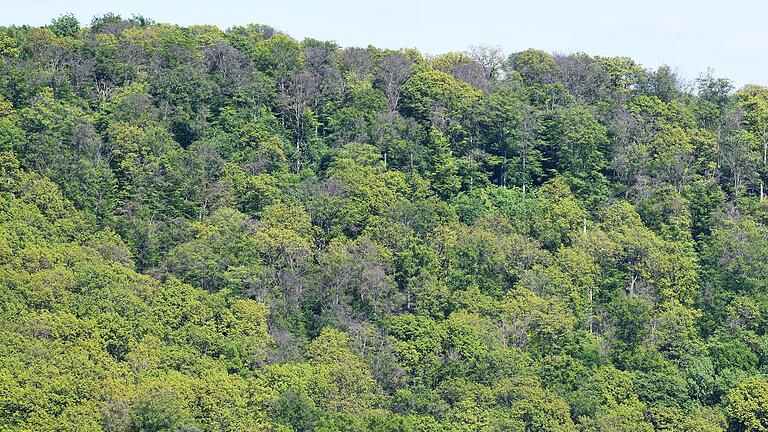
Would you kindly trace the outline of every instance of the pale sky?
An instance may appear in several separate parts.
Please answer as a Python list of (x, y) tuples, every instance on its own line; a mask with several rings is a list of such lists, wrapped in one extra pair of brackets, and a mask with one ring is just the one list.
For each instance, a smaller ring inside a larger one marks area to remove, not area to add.
[(499, 45), (507, 53), (533, 48), (562, 53), (582, 51), (593, 55), (630, 56), (647, 68), (667, 63), (688, 81), (711, 68), (716, 76), (729, 78), (738, 86), (748, 83), (768, 84), (768, 1), (652, 0), (626, 2), (601, 0), (517, 1), (485, 0), (458, 1), (448, 0), (182, 0), (89, 0), (73, 1), (51, 0), (0, 0), (0, 25), (44, 25), (62, 13), (71, 12), (85, 25), (95, 15), (112, 12), (126, 16), (140, 14), (158, 21), (183, 25), (196, 24), (214, 24), (222, 28), (250, 23), (268, 24), (300, 40), (306, 37), (335, 41), (343, 46), (375, 46), (383, 48), (414, 47), (431, 54), (463, 50), (472, 45), (482, 44)]

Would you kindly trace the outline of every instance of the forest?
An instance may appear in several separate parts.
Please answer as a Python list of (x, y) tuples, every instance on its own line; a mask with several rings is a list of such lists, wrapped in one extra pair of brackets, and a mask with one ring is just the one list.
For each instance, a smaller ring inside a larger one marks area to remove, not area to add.
[(333, 42), (294, 38), (264, 24), (232, 27), (166, 25), (145, 17), (104, 14), (85, 24), (65, 14), (43, 27), (0, 26), (0, 432), (189, 432), (264, 431), (372, 432), (507, 431), (535, 432), (768, 431), (768, 87), (735, 84), (710, 72), (685, 82), (668, 65), (648, 70), (630, 58), (552, 53), (531, 49), (508, 55), (496, 46), (474, 46), (464, 51), (430, 56), (413, 49), (344, 48)]

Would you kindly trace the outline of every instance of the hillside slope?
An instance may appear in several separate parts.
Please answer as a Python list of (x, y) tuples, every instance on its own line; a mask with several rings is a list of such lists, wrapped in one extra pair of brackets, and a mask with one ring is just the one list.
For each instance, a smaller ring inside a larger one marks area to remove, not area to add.
[(252, 25), (222, 31), (212, 26), (182, 27), (107, 14), (84, 26), (68, 15), (43, 28), (4, 27), (0, 35), (0, 431), (768, 431), (768, 211), (763, 192), (768, 173), (768, 88), (750, 86), (734, 91), (728, 80), (703, 75), (689, 91), (667, 67), (647, 71), (628, 58), (551, 54), (532, 49), (505, 57), (492, 46), (428, 57), (415, 50), (340, 47), (331, 42), (293, 39), (266, 26)]

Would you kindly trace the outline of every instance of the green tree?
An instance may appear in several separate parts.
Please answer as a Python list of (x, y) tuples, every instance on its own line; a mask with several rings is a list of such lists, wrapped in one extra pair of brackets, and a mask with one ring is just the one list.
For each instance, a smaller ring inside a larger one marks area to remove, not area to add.
[(758, 431), (768, 429), (768, 383), (760, 378), (756, 377), (746, 381), (728, 393), (727, 398), (726, 410), (731, 428), (737, 431)]

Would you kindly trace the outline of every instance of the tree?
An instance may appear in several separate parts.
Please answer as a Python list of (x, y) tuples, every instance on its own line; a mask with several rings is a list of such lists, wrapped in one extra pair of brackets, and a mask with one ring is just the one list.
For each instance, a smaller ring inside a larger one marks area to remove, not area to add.
[(183, 280), (209, 290), (216, 291), (226, 288), (242, 291), (253, 290), (261, 283), (262, 271), (256, 242), (253, 237), (256, 226), (255, 222), (233, 209), (222, 209), (213, 213), (211, 217), (201, 222), (192, 222), (188, 228), (190, 237), (189, 241), (180, 244), (169, 252), (166, 265), (170, 273), (175, 274)]
[(540, 194), (537, 213), (533, 225), (534, 231), (543, 244), (551, 250), (555, 250), (562, 245), (568, 245), (585, 229), (586, 213), (573, 195), (569, 186), (560, 178), (555, 178), (540, 188)]
[(373, 379), (367, 366), (349, 350), (349, 339), (347, 335), (338, 331), (327, 328), (307, 347), (307, 353), (311, 364), (318, 368), (320, 386), (319, 405), (329, 410), (354, 413), (359, 412), (376, 404), (379, 390), (377, 384)]
[(481, 66), (487, 79), (492, 80), (496, 79), (504, 64), (504, 60), (501, 48), (499, 46), (479, 45), (470, 47), (467, 51), (468, 55), (474, 59), (476, 63)]
[(486, 94), (481, 102), (480, 111), (476, 117), (484, 140), (484, 148), (501, 158), (500, 164), (499, 185), (506, 187), (510, 176), (514, 185), (521, 187), (525, 190), (537, 181), (541, 174), (541, 163), (540, 144), (536, 138), (539, 125), (538, 115), (533, 108), (528, 105), (524, 95), (513, 86), (501, 86)]
[(495, 397), (502, 406), (508, 407), (512, 418), (519, 421), (523, 430), (537, 430), (558, 432), (575, 431), (576, 429), (570, 417), (566, 402), (549, 392), (522, 380), (503, 381), (493, 392)]
[(744, 130), (738, 130), (732, 135), (727, 136), (721, 147), (721, 155), (725, 173), (731, 178), (731, 190), (736, 194), (744, 194), (750, 186), (754, 187), (756, 182), (757, 172), (759, 165), (759, 154), (756, 149), (758, 142), (754, 135)]
[(411, 72), (413, 63), (405, 54), (398, 52), (393, 52), (383, 56), (379, 62), (377, 62), (378, 67), (377, 71), (378, 73), (375, 81), (386, 95), (388, 103), (388, 109), (392, 111), (397, 111), (401, 97), (401, 87), (406, 81)]
[(759, 86), (749, 85), (741, 89), (736, 96), (737, 102), (744, 113), (742, 122), (751, 133), (756, 136), (762, 145), (762, 164), (760, 184), (761, 186), (761, 194), (760, 199), (763, 200), (763, 190), (768, 168), (768, 89)]
[(731, 428), (736, 431), (758, 431), (768, 429), (768, 383), (760, 378), (756, 377), (748, 380), (743, 383), (729, 392), (727, 396), (727, 401), (726, 410)]
[(183, 430), (186, 431), (198, 430), (189, 423), (190, 419), (173, 395), (162, 392), (161, 393), (151, 394), (137, 401), (132, 408), (130, 432), (167, 432)]
[(53, 20), (52, 21), (50, 26), (52, 30), (56, 35), (61, 37), (66, 36), (72, 37), (76, 36), (80, 29), (80, 23), (73, 14), (69, 13), (70, 14), (64, 14)]
[(457, 127), (461, 127), (459, 121), (464, 112), (465, 108), (479, 98), (480, 92), (468, 84), (454, 79), (448, 74), (435, 70), (423, 70), (412, 75), (403, 85), (401, 90), (402, 98), (402, 108), (403, 112), (437, 128), (440, 132), (447, 133)]
[(555, 111), (544, 119), (542, 135), (547, 143), (545, 148), (543, 169), (552, 176), (557, 173), (574, 178), (575, 184), (583, 195), (596, 195), (605, 193), (599, 189), (605, 181), (601, 171), (606, 167), (605, 148), (607, 143), (606, 130), (585, 107), (576, 106), (571, 108)]
[(426, 160), (429, 172), (429, 178), (435, 190), (439, 196), (446, 198), (453, 196), (459, 190), (461, 183), (458, 177), (458, 168), (452, 156), (451, 150), (447, 139), (444, 134), (437, 129), (433, 127), (430, 133), (428, 153)]
[(527, 84), (551, 84), (557, 80), (557, 68), (553, 56), (540, 50), (529, 49), (510, 56), (510, 61), (515, 71), (519, 73)]

